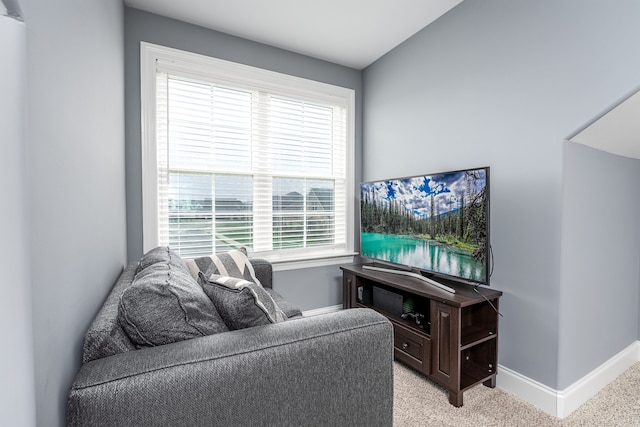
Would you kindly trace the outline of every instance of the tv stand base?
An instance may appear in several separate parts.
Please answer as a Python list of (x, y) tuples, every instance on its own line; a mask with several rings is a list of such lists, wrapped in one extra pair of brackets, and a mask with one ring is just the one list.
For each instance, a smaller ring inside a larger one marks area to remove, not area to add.
[[(394, 358), (408, 366), (424, 374), (431, 380), (446, 388), (449, 393), (449, 402), (456, 407), (463, 406), (463, 392), (479, 383), (492, 388), (496, 385), (498, 350), (498, 301), (503, 293), (496, 290), (453, 283), (446, 283), (455, 293), (443, 292), (438, 288), (425, 285), (412, 275), (402, 274), (388, 274), (387, 270), (358, 265), (341, 266), (343, 273), (343, 308), (364, 307), (374, 309), (389, 319), (394, 327)], [(390, 295), (396, 300), (401, 299), (401, 309), (398, 313), (393, 305), (385, 304), (388, 300), (376, 301), (376, 295)], [(391, 306), (394, 312), (385, 311)]]

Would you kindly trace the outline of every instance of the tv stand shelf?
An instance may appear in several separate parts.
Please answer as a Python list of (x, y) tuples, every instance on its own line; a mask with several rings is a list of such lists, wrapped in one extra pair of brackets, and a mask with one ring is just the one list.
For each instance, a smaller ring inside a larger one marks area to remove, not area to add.
[[(497, 372), (498, 340), (498, 301), (503, 292), (443, 280), (444, 285), (452, 288), (455, 292), (443, 290), (414, 277), (365, 268), (361, 265), (341, 266), (343, 273), (343, 308), (365, 307), (374, 309), (388, 318), (394, 326), (394, 358), (417, 370), (449, 390), (449, 402), (456, 407), (463, 406), (463, 392), (480, 383), (494, 388)], [(402, 315), (410, 310), (415, 316)]]

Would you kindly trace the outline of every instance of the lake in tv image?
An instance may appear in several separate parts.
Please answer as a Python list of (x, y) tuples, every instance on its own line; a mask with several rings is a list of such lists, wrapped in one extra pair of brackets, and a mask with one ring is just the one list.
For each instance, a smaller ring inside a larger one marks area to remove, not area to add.
[(459, 251), (454, 248), (441, 244), (433, 240), (416, 239), (409, 236), (402, 236), (374, 233), (362, 233), (362, 256), (389, 261), (394, 263), (416, 267), (449, 275), (460, 277), (479, 282), (485, 282), (485, 270), (484, 263), (474, 260), (470, 253)]
[(369, 182), (361, 184), (361, 256), (404, 265), (481, 283), (487, 283), (488, 215), (488, 168), (483, 168), (437, 174)]

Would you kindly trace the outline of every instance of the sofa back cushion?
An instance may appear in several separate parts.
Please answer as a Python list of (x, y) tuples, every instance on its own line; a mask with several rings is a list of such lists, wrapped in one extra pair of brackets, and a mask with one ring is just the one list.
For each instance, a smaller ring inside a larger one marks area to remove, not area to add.
[(87, 331), (84, 337), (83, 346), (83, 363), (132, 350), (136, 348), (118, 322), (118, 310), (120, 294), (130, 285), (134, 277), (138, 262), (134, 262), (125, 267)]
[(150, 256), (155, 262), (141, 264), (131, 286), (121, 294), (118, 316), (119, 322), (136, 347), (157, 346), (192, 338), (209, 335), (228, 330), (214, 306), (197, 282), (192, 278), (181, 258), (167, 247), (162, 247)]

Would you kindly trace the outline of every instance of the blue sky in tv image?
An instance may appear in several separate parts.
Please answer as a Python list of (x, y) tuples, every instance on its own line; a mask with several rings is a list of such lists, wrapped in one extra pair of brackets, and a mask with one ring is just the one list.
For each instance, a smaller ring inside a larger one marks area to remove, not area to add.
[[(406, 209), (413, 211), (415, 215), (429, 219), (431, 203), (430, 198), (433, 194), (436, 206), (434, 211), (442, 213), (458, 210), (458, 202), (465, 200), (465, 195), (469, 196), (470, 192), (479, 193), (486, 187), (486, 169), (476, 169), (478, 170), (461, 171), (431, 175), (423, 175), (412, 177), (370, 182), (361, 184), (361, 190), (374, 193), (376, 199), (389, 201), (394, 200), (400, 203)], [(473, 175), (472, 179), (466, 179), (471, 174)]]
[(361, 183), (361, 256), (413, 267), (488, 285), (488, 167), (459, 171)]

